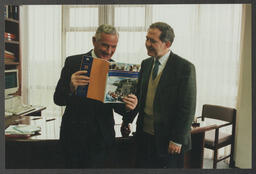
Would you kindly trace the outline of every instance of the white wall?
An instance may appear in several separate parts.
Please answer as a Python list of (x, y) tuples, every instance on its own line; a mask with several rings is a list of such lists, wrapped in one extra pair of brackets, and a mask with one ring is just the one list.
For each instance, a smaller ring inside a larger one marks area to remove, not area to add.
[(240, 77), (241, 83), (238, 95), (237, 120), (235, 147), (235, 163), (236, 167), (243, 168), (252, 168), (252, 88), (251, 77), (252, 79), (251, 72), (251, 46), (252, 48), (251, 41), (251, 5), (245, 5), (243, 11), (245, 8), (244, 15), (245, 15), (244, 36), (241, 41), (242, 42), (241, 51), (242, 49), (241, 56), (241, 72)]

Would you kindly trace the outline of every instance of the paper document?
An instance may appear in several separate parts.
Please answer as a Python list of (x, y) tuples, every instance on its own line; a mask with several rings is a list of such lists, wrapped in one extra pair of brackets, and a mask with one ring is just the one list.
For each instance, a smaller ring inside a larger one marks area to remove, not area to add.
[(41, 130), (41, 128), (37, 126), (31, 125), (25, 125), (22, 124), (18, 125), (11, 125), (7, 128), (5, 129), (5, 133), (6, 135), (15, 134), (34, 134), (39, 131)]

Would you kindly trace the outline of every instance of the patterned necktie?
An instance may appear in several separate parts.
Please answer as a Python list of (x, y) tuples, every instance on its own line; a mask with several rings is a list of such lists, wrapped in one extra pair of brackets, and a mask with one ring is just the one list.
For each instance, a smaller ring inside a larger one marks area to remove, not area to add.
[(160, 63), (158, 59), (156, 59), (154, 65), (153, 69), (152, 78), (154, 80), (156, 78), (158, 71)]

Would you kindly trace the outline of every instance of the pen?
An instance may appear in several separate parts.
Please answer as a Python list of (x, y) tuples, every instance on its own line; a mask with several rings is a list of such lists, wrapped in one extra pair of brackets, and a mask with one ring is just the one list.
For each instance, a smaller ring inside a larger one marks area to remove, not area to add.
[(20, 130), (16, 127), (14, 127), (12, 128), (22, 134), (24, 133), (24, 132)]

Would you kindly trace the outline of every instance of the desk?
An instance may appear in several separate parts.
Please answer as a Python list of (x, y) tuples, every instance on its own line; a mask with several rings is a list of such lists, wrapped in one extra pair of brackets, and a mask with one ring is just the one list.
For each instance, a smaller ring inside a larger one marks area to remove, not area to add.
[[(61, 153), (60, 145), (58, 141), (59, 140), (59, 136), (61, 121), (62, 117), (41, 117), (19, 116), (13, 122), (20, 124), (37, 125), (41, 127), (40, 134), (35, 135), (28, 138), (6, 138), (6, 146), (5, 163), (7, 169), (13, 169), (26, 168), (30, 169), (41, 168), (64, 168), (64, 159)], [(132, 167), (136, 164), (134, 162), (135, 150), (135, 143), (132, 137), (126, 138), (121, 137), (120, 128), (121, 125), (115, 125), (116, 136), (116, 142), (111, 152), (111, 156), (109, 158), (106, 162), (107, 168), (123, 168)]]
[(27, 112), (22, 114), (18, 115), (5, 116), (5, 127), (6, 129), (9, 125), (20, 124), (16, 121), (18, 120), (23, 116), (29, 116), (27, 115), (33, 116), (31, 115), (36, 116), (41, 116), (41, 112), (45, 109), (47, 108), (43, 106), (36, 106), (34, 110), (30, 111)]
[[(20, 116), (16, 122), (21, 124), (40, 125), (41, 127), (41, 131), (39, 135), (32, 136), (26, 139), (15, 139), (11, 138), (6, 140), (6, 150), (5, 159), (6, 168), (8, 169), (13, 168), (11, 169), (25, 168), (29, 169), (42, 168), (64, 168), (64, 164), (63, 157), (60, 150), (60, 146), (58, 143), (61, 120), (61, 117), (38, 117)], [(135, 157), (136, 153), (135, 142), (133, 137), (123, 138), (120, 133), (120, 125), (115, 125), (116, 136), (116, 142), (114, 146), (110, 157), (106, 162), (106, 168), (134, 168), (135, 164)], [(185, 159), (184, 163), (186, 168), (202, 168), (203, 162), (204, 132), (207, 130), (213, 129), (215, 125), (210, 126), (206, 126), (197, 128), (193, 128), (192, 132), (192, 150), (188, 151), (185, 155)]]
[(60, 150), (58, 143), (60, 125), (61, 121), (61, 117), (41, 117), (19, 116), (15, 122), (20, 124), (37, 125), (41, 127), (40, 134), (26, 138), (6, 138), (5, 145), (6, 143), (5, 150), (5, 163), (7, 169), (11, 168), (15, 169), (22, 168), (63, 168), (63, 159), (61, 155)]

